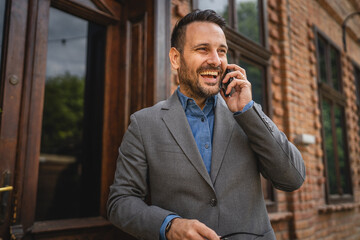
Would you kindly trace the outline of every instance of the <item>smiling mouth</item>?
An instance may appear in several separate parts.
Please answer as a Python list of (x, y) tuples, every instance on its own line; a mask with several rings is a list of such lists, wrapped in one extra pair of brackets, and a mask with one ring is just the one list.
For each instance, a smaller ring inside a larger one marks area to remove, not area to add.
[(205, 78), (215, 78), (213, 79), (217, 78), (218, 74), (219, 76), (219, 72), (215, 71), (202, 71), (204, 72), (200, 72), (200, 75)]

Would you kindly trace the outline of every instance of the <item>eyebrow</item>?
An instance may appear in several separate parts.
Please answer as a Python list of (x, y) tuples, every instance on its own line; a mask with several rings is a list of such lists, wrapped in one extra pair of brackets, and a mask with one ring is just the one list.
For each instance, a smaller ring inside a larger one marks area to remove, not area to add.
[[(207, 43), (201, 43), (196, 45), (192, 48), (194, 49), (198, 47), (204, 46), (208, 46), (211, 44)], [(221, 43), (220, 48), (226, 48), (228, 51), (228, 46), (224, 44), (222, 44)]]

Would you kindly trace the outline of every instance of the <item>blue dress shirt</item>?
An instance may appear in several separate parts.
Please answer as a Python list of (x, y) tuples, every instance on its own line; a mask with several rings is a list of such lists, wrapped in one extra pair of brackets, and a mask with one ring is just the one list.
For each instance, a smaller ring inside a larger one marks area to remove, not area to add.
[[(186, 96), (180, 92), (179, 86), (176, 91), (186, 116), (199, 151), (204, 162), (206, 169), (210, 175), (211, 168), (212, 146), (214, 124), (214, 111), (216, 106), (217, 100), (217, 95), (210, 97), (206, 100), (205, 105), (203, 109), (200, 108), (193, 99)], [(168, 223), (175, 218), (181, 217), (177, 215), (168, 215), (165, 219), (160, 229), (160, 240), (166, 240), (165, 229)], [(238, 112), (234, 113), (234, 115), (238, 115), (252, 107), (254, 102), (251, 100), (244, 108), (243, 110)]]
[(217, 97), (216, 95), (211, 97), (206, 100), (204, 108), (201, 111), (201, 109), (192, 98), (190, 98), (181, 93), (178, 87), (177, 92), (178, 96), (183, 108), (193, 135), (199, 151), (208, 172), (210, 175), (211, 165), (212, 141), (213, 136), (214, 122), (214, 109), (216, 105)]

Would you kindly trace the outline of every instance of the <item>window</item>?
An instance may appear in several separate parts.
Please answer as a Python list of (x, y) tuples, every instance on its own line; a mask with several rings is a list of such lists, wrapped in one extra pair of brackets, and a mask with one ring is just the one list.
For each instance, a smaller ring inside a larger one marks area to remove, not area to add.
[(101, 157), (101, 147), (103, 100), (104, 52), (105, 36), (105, 27), (74, 16), (54, 8), (50, 8), (49, 26), (44, 105), (42, 127), (36, 215), (36, 221), (76, 218), (98, 216), (100, 207)]
[(325, 171), (327, 180), (326, 187), (327, 199), (328, 203), (333, 203), (347, 201), (352, 199), (352, 192), (348, 158), (345, 116), (345, 97), (342, 91), (341, 73), (340, 56), (340, 52), (335, 45), (316, 29), (317, 60), (318, 68), (318, 86), (320, 98), (320, 103), (322, 122), (322, 130), (323, 144)]
[(250, 40), (265, 46), (264, 40), (263, 27), (264, 25), (262, 21), (263, 13), (263, 0), (231, 0), (227, 1), (219, 0), (198, 0), (198, 9), (211, 9), (215, 10), (218, 14), (225, 18), (229, 27), (236, 31)]
[[(269, 114), (268, 87), (268, 76), (267, 72), (269, 64), (269, 60), (271, 55), (267, 48), (267, 40), (265, 36), (266, 23), (265, 18), (265, 1), (263, 0), (198, 0), (193, 2), (193, 7), (200, 9), (211, 9), (215, 11), (226, 20), (228, 27), (224, 30), (229, 48), (228, 55), (228, 62), (237, 64), (246, 70), (247, 76), (252, 85), (253, 100), (257, 103), (261, 104), (264, 111)], [(270, 182), (262, 178), (262, 183), (264, 195), (267, 205), (269, 211), (274, 211), (276, 207), (274, 192)]]
[(356, 94), (357, 100), (356, 100), (358, 112), (358, 117), (359, 135), (360, 137), (360, 67), (354, 64), (353, 66), (354, 70), (354, 76), (356, 88)]

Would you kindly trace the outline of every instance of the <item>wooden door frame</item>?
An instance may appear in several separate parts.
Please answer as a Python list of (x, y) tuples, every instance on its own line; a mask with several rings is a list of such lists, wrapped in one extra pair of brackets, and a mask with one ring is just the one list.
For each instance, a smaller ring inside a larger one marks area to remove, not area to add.
[(35, 218), (36, 193), (38, 177), (38, 164), (41, 135), (37, 132), (41, 129), (46, 66), (47, 42), (47, 35), (49, 12), (50, 0), (30, 0), (29, 3), (27, 29), (27, 40), (25, 56), (24, 82), (24, 86), (22, 98), (21, 119), (19, 130), (18, 163), (17, 170), (18, 174), (16, 187), (19, 189), (17, 199), (14, 199), (14, 204), (17, 203), (14, 221), (16, 227), (13, 228), (19, 231), (12, 234), (23, 235), (30, 231)]
[[(10, 185), (13, 185), (14, 189), (10, 194), (8, 201), (8, 205), (11, 210), (6, 212), (5, 221), (1, 226), (0, 236), (9, 237), (8, 227), (13, 223), (9, 221), (12, 217), (14, 212), (17, 205), (13, 204), (17, 199), (19, 191), (18, 187), (19, 181), (17, 180), (16, 165), (18, 165), (17, 159), (18, 137), (19, 125), (21, 117), (20, 109), (22, 96), (24, 69), (24, 61), (26, 33), (28, 0), (19, 0), (16, 2), (9, 0), (6, 12), (7, 26), (5, 26), (5, 36), (3, 44), (3, 52), (2, 71), (2, 77), (3, 81), (2, 90), (2, 107), (0, 133), (0, 156), (2, 169), (1, 170), (1, 176), (5, 170), (11, 172), (11, 180)], [(10, 82), (11, 78), (18, 80), (15, 84)]]
[[(128, 89), (126, 81), (119, 81), (126, 78), (128, 70), (126, 64), (126, 38), (120, 37), (126, 30), (125, 19), (116, 23), (112, 19), (120, 19), (126, 12), (126, 1), (100, 0), (112, 9), (115, 14), (115, 17), (107, 17), (105, 21), (113, 22), (107, 28), (104, 101), (103, 145), (101, 178), (101, 205), (99, 217), (89, 218), (85, 222), (80, 219), (71, 221), (62, 220), (36, 224), (35, 217), (36, 192), (38, 176), (38, 162), (41, 136), (38, 132), (41, 128), (46, 68), (47, 38), (49, 11), (51, 0), (13, 0), (15, 10), (21, 13), (21, 21), (10, 21), (18, 26), (10, 25), (9, 40), (15, 38), (14, 42), (18, 41), (17, 48), (7, 52), (7, 67), (4, 75), (6, 79), (12, 75), (19, 76), (20, 82), (14, 88), (13, 93), (5, 92), (4, 96), (5, 101), (13, 100), (12, 105), (13, 110), (2, 119), (2, 130), (12, 123), (10, 128), (0, 134), (8, 134), (11, 130), (11, 141), (6, 143), (6, 150), (0, 148), (0, 159), (7, 158), (12, 164), (14, 188), (12, 195), (11, 226), (10, 230), (15, 237), (21, 238), (29, 234), (45, 234), (51, 231), (60, 232), (64, 230), (91, 228), (96, 229), (107, 229), (112, 226), (106, 219), (106, 202), (108, 194), (108, 187), (112, 183), (115, 169), (117, 154), (117, 149), (126, 130), (130, 112), (126, 111), (128, 94), (124, 90)], [(152, 46), (147, 46), (154, 52), (148, 57), (151, 61), (146, 63), (148, 67), (148, 73), (152, 79), (150, 90), (145, 89), (147, 98), (142, 107), (149, 106), (160, 100), (166, 99), (170, 92), (170, 65), (168, 59), (170, 32), (170, 11), (171, 3), (166, 0), (154, 0), (146, 2), (151, 5), (151, 13), (146, 16), (153, 26), (148, 33)], [(6, 91), (12, 88), (5, 80)], [(62, 4), (67, 1), (59, 0)], [(59, 9), (63, 5), (56, 5)], [(116, 38), (123, 41), (116, 42)], [(12, 98), (5, 94), (11, 94)]]

